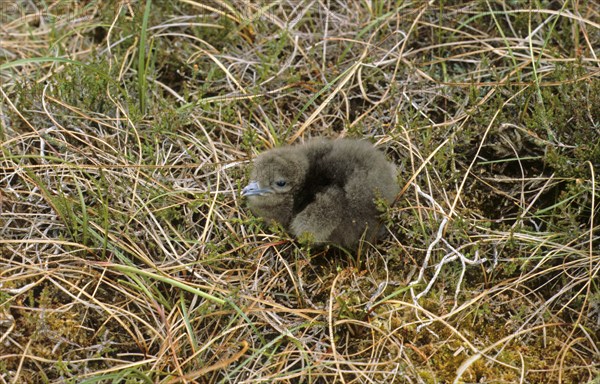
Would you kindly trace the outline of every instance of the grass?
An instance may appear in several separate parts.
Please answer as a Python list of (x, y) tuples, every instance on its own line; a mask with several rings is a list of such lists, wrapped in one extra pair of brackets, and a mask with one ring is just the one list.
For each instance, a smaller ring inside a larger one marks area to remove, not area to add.
[[(478, 1), (204, 2), (168, 0), (163, 2), (65, 1), (2, 3), (0, 54), (0, 383), (481, 383), (598, 383), (600, 379), (600, 223), (598, 171), (600, 167), (600, 3), (592, 0)], [(364, 138), (376, 144), (399, 166), (402, 194), (386, 213), (387, 234), (378, 245), (364, 244), (359, 250), (311, 249), (294, 241), (280, 228), (267, 226), (248, 212), (239, 193), (255, 155), (271, 147), (322, 136)]]

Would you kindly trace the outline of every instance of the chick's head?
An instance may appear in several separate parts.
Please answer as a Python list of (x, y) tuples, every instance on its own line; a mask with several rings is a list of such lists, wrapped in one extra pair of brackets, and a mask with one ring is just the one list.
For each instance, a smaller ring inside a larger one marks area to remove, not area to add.
[(301, 154), (288, 148), (287, 150), (276, 149), (263, 153), (255, 160), (249, 183), (241, 192), (242, 196), (247, 197), (250, 208), (255, 214), (278, 221), (285, 225), (289, 221), (295, 195), (302, 187), (309, 167), (307, 158)]

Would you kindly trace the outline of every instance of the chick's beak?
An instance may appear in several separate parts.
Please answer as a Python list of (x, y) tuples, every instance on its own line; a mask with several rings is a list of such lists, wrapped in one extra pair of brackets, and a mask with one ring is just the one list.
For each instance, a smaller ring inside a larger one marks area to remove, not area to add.
[(247, 186), (242, 189), (241, 195), (244, 196), (253, 196), (257, 195), (260, 196), (272, 193), (272, 192), (269, 188), (264, 189), (260, 188), (259, 183), (255, 181), (251, 181)]

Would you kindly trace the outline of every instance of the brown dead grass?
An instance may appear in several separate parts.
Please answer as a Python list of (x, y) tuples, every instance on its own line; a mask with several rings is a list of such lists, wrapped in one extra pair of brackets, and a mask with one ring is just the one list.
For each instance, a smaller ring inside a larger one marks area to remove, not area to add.
[[(0, 269), (0, 383), (77, 382), (243, 383), (266, 382), (301, 383), (590, 383), (600, 381), (600, 324), (598, 187), (600, 104), (600, 22), (598, 1), (494, 2), (490, 1), (202, 2), (182, 1), (153, 2), (146, 16), (144, 2), (14, 2), (0, 14)], [(368, 138), (399, 165), (402, 194), (387, 214), (388, 234), (383, 242), (350, 251), (303, 249), (283, 232), (251, 217), (238, 193), (252, 157), (268, 147), (318, 136)]]

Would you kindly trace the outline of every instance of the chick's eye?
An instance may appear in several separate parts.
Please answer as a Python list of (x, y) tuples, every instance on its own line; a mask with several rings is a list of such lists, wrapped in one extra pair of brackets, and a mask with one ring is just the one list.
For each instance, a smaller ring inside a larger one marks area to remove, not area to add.
[(280, 187), (284, 187), (286, 185), (286, 181), (284, 180), (279, 180), (275, 182), (276, 186)]

